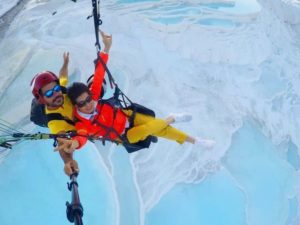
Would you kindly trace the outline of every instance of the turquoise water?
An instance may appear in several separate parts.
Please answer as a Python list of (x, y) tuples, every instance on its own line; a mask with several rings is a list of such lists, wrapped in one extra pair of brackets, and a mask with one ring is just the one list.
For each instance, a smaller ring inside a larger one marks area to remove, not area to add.
[(278, 150), (267, 137), (263, 135), (258, 127), (255, 123), (245, 122), (242, 128), (233, 136), (232, 145), (223, 161), (225, 165), (243, 189), (247, 195), (247, 204), (246, 208), (249, 222), (256, 225), (268, 225), (285, 224), (288, 216), (294, 214), (292, 211), (295, 206), (291, 207), (289, 199), (295, 197), (295, 191), (293, 188), (296, 184), (296, 172), (292, 166), (280, 156)]
[(179, 225), (189, 224), (190, 225), (199, 225), (203, 224), (216, 225), (241, 225), (245, 224), (266, 225), (286, 224), (296, 218), (298, 204), (293, 187), (296, 183), (296, 172), (285, 160), (280, 157), (276, 148), (268, 138), (263, 135), (254, 123), (245, 122), (244, 126), (233, 136), (232, 145), (223, 160), (224, 169), (208, 176), (201, 184), (181, 184), (177, 185), (161, 199), (159, 203), (147, 214), (146, 221), (146, 225), (162, 225), (166, 224)]
[(212, 18), (208, 18), (206, 19), (201, 19), (197, 22), (202, 25), (212, 26), (216, 26), (228, 28), (237, 26), (239, 24), (231, 20), (227, 19), (218, 19)]
[(300, 158), (298, 152), (298, 148), (291, 142), (290, 142), (288, 147), (287, 156), (287, 161), (296, 169), (294, 170), (299, 170), (300, 168)]
[(140, 203), (137, 195), (137, 191), (134, 184), (131, 165), (129, 159), (129, 155), (125, 149), (121, 146), (117, 146), (113, 151), (111, 159), (113, 166), (114, 164), (113, 173), (113, 177), (115, 181), (116, 189), (118, 197), (120, 208), (120, 219), (122, 225), (140, 225)]
[[(68, 177), (63, 174), (63, 164), (58, 154), (53, 152), (52, 141), (33, 141), (29, 142), (24, 142), (16, 146), (0, 166), (0, 197), (1, 201), (0, 210), (0, 225), (13, 225), (17, 224), (28, 225), (39, 224), (48, 225), (59, 224), (69, 224), (66, 218), (66, 201), (71, 201), (71, 194), (67, 189)], [(83, 219), (86, 224), (100, 224), (115, 225), (117, 219), (115, 199), (111, 183), (103, 167), (99, 162), (97, 154), (89, 145), (90, 149), (87, 148), (77, 154), (78, 161), (81, 168), (81, 172), (78, 178), (80, 198), (84, 209), (84, 215)]]
[(298, 220), (297, 216), (298, 208), (298, 202), (297, 198), (293, 198), (289, 200), (289, 208), (290, 208), (288, 217), (285, 224), (288, 225), (293, 224), (293, 222)]
[(204, 181), (200, 184), (179, 184), (163, 197), (159, 203), (147, 214), (145, 225), (163, 225), (167, 224), (178, 225), (199, 225), (203, 224), (216, 225), (246, 225), (246, 217), (244, 209), (245, 201), (245, 197), (241, 190), (236, 186), (230, 175), (226, 170), (222, 170), (214, 174), (208, 175)]
[[(187, 1), (173, 2), (154, 0), (119, 0), (118, 3), (126, 4), (130, 4), (146, 2), (149, 3), (147, 7), (139, 10), (133, 8), (133, 12), (136, 13), (141, 14), (146, 17), (150, 20), (156, 23), (167, 25), (172, 25), (184, 23), (185, 19), (189, 18), (189, 22), (202, 25), (209, 26), (222, 26), (226, 28), (234, 27), (239, 25), (239, 22), (226, 18), (220, 17), (220, 12), (231, 15), (240, 15), (251, 14), (259, 12), (261, 8), (256, 0), (238, 0), (227, 2), (205, 3), (192, 2)], [(152, 6), (151, 2), (155, 3)], [(193, 17), (188, 17), (191, 15)]]
[(161, 17), (157, 17), (159, 18), (155, 18), (151, 19), (152, 21), (157, 22), (164, 24), (177, 24), (183, 21), (184, 17), (167, 17), (169, 18), (163, 17), (163, 18)]

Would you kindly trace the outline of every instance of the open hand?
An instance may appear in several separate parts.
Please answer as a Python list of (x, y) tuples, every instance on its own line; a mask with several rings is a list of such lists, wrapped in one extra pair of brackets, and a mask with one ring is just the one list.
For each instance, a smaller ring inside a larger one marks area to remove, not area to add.
[(64, 151), (66, 153), (72, 154), (75, 150), (75, 149), (79, 147), (79, 144), (77, 140), (68, 139), (62, 138), (57, 138), (58, 144), (58, 146), (53, 150), (56, 151)]
[(102, 37), (102, 39), (104, 46), (104, 52), (109, 53), (110, 47), (111, 49), (112, 41), (112, 35), (108, 35), (103, 32), (104, 31), (99, 30), (100, 33)]
[(69, 62), (69, 52), (64, 52), (63, 55), (64, 64), (68, 64)]

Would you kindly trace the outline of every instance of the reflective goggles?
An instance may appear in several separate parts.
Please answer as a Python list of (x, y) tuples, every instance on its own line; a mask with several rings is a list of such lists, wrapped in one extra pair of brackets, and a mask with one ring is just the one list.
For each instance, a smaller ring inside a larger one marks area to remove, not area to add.
[(51, 89), (46, 91), (43, 95), (48, 98), (51, 98), (53, 96), (54, 92), (60, 92), (61, 90), (61, 86), (58, 84), (57, 84)]
[(87, 106), (85, 105), (89, 103), (93, 100), (92, 99), (91, 95), (88, 95), (86, 99), (82, 101), (76, 103), (76, 105), (80, 108), (85, 107), (83, 106)]

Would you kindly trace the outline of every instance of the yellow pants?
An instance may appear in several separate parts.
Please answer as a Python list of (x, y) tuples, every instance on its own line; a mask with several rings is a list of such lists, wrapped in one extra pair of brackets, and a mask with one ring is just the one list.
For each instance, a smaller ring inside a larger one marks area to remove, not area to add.
[[(127, 131), (127, 137), (129, 142), (131, 143), (135, 143), (146, 138), (150, 135), (161, 137), (172, 140), (176, 141), (181, 144), (185, 141), (188, 135), (185, 133), (167, 124), (165, 120), (155, 118), (151, 116), (138, 113), (136, 113), (134, 121), (134, 126)], [(123, 110), (123, 111), (127, 116), (131, 116), (132, 112), (131, 110)]]

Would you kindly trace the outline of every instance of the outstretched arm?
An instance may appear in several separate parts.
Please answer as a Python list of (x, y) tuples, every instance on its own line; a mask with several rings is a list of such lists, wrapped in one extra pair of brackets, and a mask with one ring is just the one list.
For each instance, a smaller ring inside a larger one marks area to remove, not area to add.
[(77, 163), (76, 160), (73, 159), (73, 152), (68, 152), (64, 151), (64, 147), (65, 149), (67, 145), (68, 148), (70, 148), (70, 146), (68, 146), (73, 144), (69, 142), (73, 140), (70, 140), (62, 138), (57, 138), (58, 143), (58, 147), (53, 151), (59, 151), (59, 153), (64, 163), (64, 172), (69, 176), (74, 172), (79, 172), (79, 168)]
[[(67, 160), (72, 159), (72, 154), (76, 149), (80, 149), (83, 145), (85, 145), (88, 139), (88, 134), (87, 129), (84, 123), (80, 122), (77, 122), (75, 126), (77, 133), (78, 134), (70, 139), (62, 138), (57, 138), (58, 144), (54, 151), (59, 151), (62, 158), (64, 162), (69, 161)], [(65, 153), (66, 154), (61, 154), (61, 153)]]

